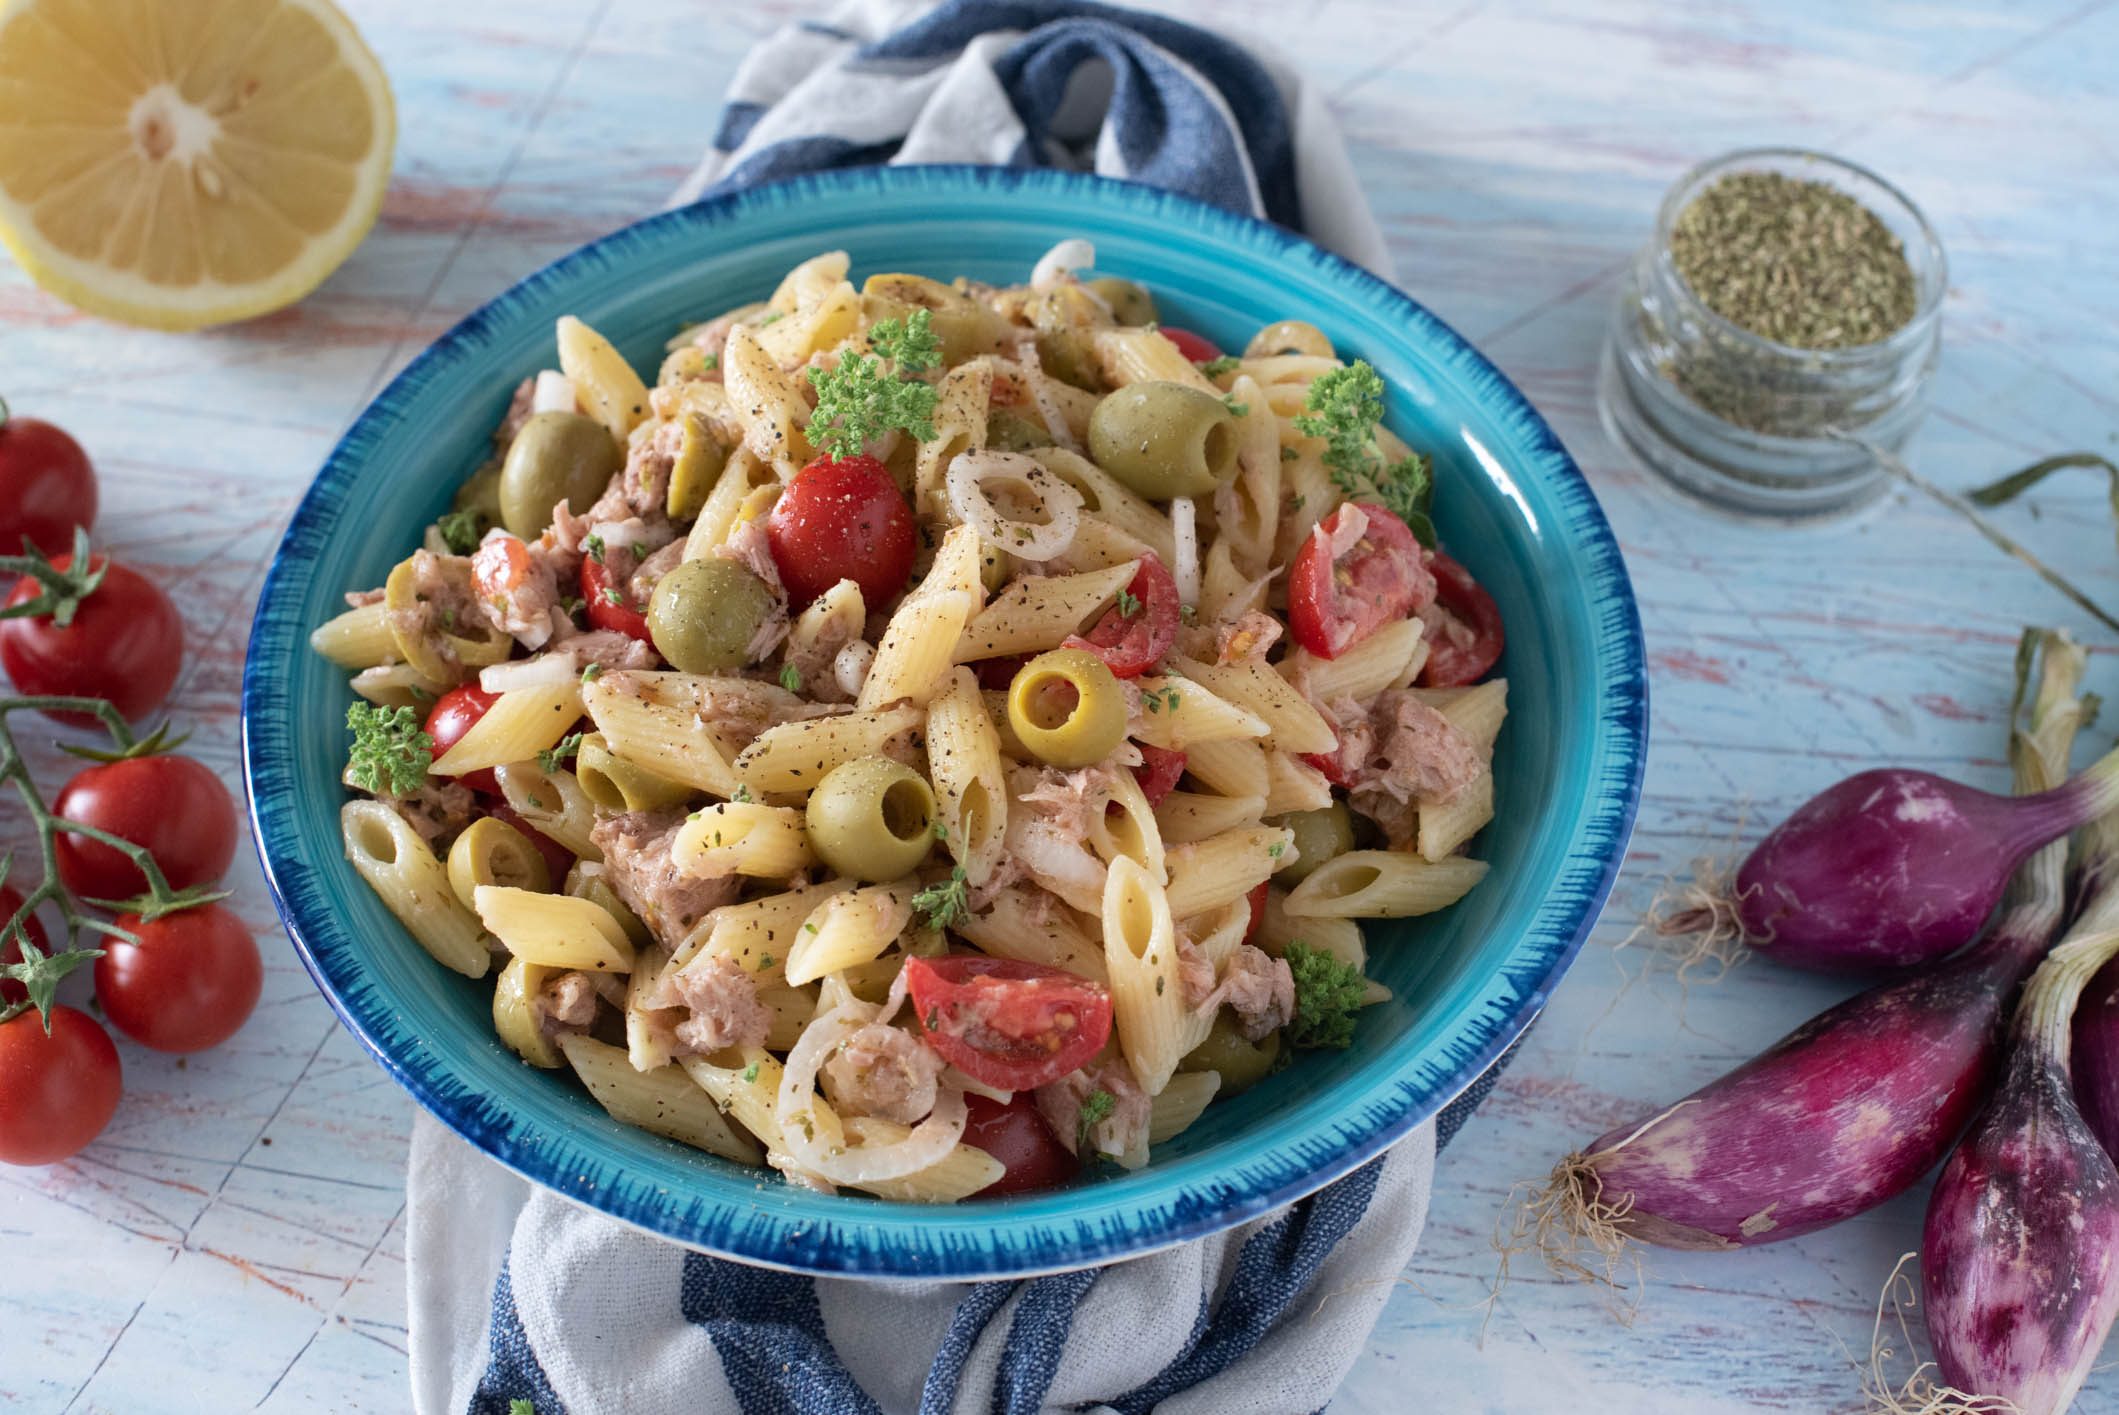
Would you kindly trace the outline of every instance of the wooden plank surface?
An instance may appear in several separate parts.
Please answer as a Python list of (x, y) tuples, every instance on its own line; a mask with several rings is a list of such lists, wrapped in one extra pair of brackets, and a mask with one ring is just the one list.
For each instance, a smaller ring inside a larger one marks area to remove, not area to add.
[[(1812, 1238), (1727, 1257), (1651, 1254), (1638, 1318), (1623, 1326), (1589, 1293), (1525, 1268), (1482, 1321), (1508, 1192), (1573, 1146), (1729, 1067), (1848, 989), (1758, 965), (1688, 991), (1628, 937), (1660, 879), (1859, 765), (1897, 760), (1999, 785), (2010, 644), (2024, 621), (2065, 623), (2097, 647), (2093, 685), (2119, 690), (2108, 638), (1946, 512), (1898, 497), (1855, 522), (1797, 532), (1736, 527), (1670, 498), (1625, 463), (1596, 425), (1592, 375), (1616, 283), (1666, 185), (1692, 162), (1736, 146), (1794, 142), (1844, 154), (1894, 177), (1928, 209), (1953, 262), (1944, 363), (1911, 461), (1938, 483), (1965, 487), (2043, 453), (2082, 446), (2119, 455), (2119, 8), (2102, 2), (1689, 4), (1202, 0), (1165, 6), (1261, 34), (1320, 81), (1341, 118), (1409, 290), (1483, 346), (1551, 418), (1604, 497), (1638, 584), (1655, 671), (1654, 746), (1638, 835), (1611, 911), (1506, 1080), (1440, 1165), (1430, 1228), (1334, 1410), (1455, 1412), (1853, 1410), (1880, 1280), (1918, 1235), (1918, 1196)], [(280, 528), (338, 431), (390, 373), (462, 313), (541, 263), (658, 205), (707, 141), (720, 91), (749, 43), (812, 5), (671, 0), (348, 0), (394, 80), (402, 125), (396, 174), (379, 229), (346, 267), (302, 307), (235, 329), (184, 338), (121, 330), (75, 315), (0, 264), (0, 383), (17, 408), (72, 427), (104, 478), (103, 538), (180, 598), (193, 646), (174, 707), (205, 761), (233, 773), (236, 690), (250, 605)], [(411, 1106), (336, 1024), (279, 935), (253, 866), (241, 865), (236, 903), (263, 943), (270, 973), (260, 1013), (232, 1044), (183, 1064), (126, 1047), (127, 1100), (107, 1135), (72, 1164), (0, 1173), (0, 1385), (0, 1407), (30, 1411), (397, 1411), (405, 1408), (401, 1174)], [(2002, 519), (2095, 595), (2119, 602), (2119, 574), (2099, 485), (2061, 482)], [(2119, 1411), (2119, 1379), (2103, 1373), (2078, 1408)]]

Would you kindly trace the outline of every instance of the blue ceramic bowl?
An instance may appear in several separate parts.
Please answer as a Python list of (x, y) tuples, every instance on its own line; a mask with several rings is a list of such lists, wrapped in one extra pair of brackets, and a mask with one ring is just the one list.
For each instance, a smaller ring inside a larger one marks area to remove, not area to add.
[[(245, 769), (264, 866), (294, 944), (335, 1010), (389, 1072), (448, 1127), (520, 1174), (637, 1226), (723, 1255), (780, 1267), (847, 1275), (968, 1278), (1029, 1274), (1127, 1257), (1226, 1227), (1293, 1200), (1356, 1168), (1456, 1097), (1533, 1020), (1594, 922), (1623, 853), (1636, 803), (1646, 735), (1645, 682), (1638, 616), (1618, 549), (1588, 485), (1551, 431), (1512, 385), (1458, 335), (1392, 286), (1283, 230), (1147, 188), (1067, 174), (976, 168), (866, 168), (772, 186), (653, 217), (561, 259), (471, 315), (417, 359), (353, 424), (299, 508), (267, 580), (253, 629), (244, 686)], [(1311, 1054), (1241, 1097), (1215, 1106), (1144, 1168), (1060, 1192), (934, 1208), (807, 1192), (611, 1121), (575, 1084), (522, 1066), (493, 1036), (487, 983), (469, 982), (432, 963), (344, 861), (338, 827), (346, 675), (306, 649), (308, 632), (340, 609), (342, 591), (378, 585), (475, 465), (518, 380), (553, 361), (554, 319), (577, 313), (648, 370), (678, 323), (767, 295), (786, 269), (822, 249), (848, 249), (858, 275), (887, 269), (1013, 282), (1063, 236), (1092, 239), (1101, 267), (1145, 282), (1168, 319), (1236, 348), (1265, 320), (1305, 318), (1385, 376), (1391, 426), (1436, 459), (1442, 536), (1493, 592), (1507, 623), (1511, 716), (1498, 747), (1497, 818), (1477, 843), (1494, 871), (1464, 902), (1437, 916), (1371, 928), (1371, 969), (1395, 997), (1364, 1012), (1352, 1050)]]

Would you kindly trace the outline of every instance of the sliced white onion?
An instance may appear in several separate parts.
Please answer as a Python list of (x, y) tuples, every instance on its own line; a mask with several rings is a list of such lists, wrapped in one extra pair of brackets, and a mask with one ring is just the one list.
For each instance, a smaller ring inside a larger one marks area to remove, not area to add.
[(1197, 607), (1201, 592), (1201, 562), (1195, 504), (1190, 497), (1175, 497), (1170, 503), (1170, 519), (1173, 531), (1175, 563), (1172, 571), (1181, 605)]
[(1025, 336), (1015, 348), (1024, 383), (1044, 422), (1049, 436), (1063, 449), (1080, 455), (1083, 451), (1042, 368), (1034, 338), (1029, 336)]
[(981, 1082), (952, 1065), (945, 1068), (940, 1078), (941, 1085), (986, 1098), (1002, 1105), (1011, 1104), (1014, 1095), (1012, 1091), (998, 1089)]
[(607, 552), (614, 549), (629, 548), (646, 551), (660, 548), (669, 542), (675, 532), (668, 526), (650, 526), (641, 518), (633, 517), (622, 521), (594, 523), (588, 533), (600, 538)]
[(806, 1027), (788, 1055), (778, 1097), (776, 1118), (781, 1130), (783, 1148), (796, 1164), (835, 1184), (853, 1186), (907, 1177), (943, 1161), (954, 1149), (963, 1134), (967, 1112), (962, 1092), (940, 1090), (933, 1111), (901, 1140), (886, 1145), (848, 1147), (818, 1139), (814, 1109), (823, 1104), (815, 1086), (820, 1067), (858, 1027), (865, 1024), (870, 1009), (843, 1008), (817, 1018)]
[[(946, 478), (949, 504), (960, 520), (972, 526), (984, 541), (1019, 559), (1040, 562), (1060, 556), (1070, 547), (1076, 533), (1083, 504), (1081, 493), (1033, 458), (1021, 453), (985, 450), (960, 454), (951, 462)], [(1007, 519), (991, 502), (988, 488), (1017, 487), (1029, 495), (1045, 518), (1042, 522)]]
[(483, 668), (479, 675), (479, 686), (488, 693), (503, 693), (520, 689), (555, 686), (578, 679), (582, 666), (572, 650), (561, 648), (529, 658), (493, 664)]
[(1330, 560), (1336, 561), (1355, 548), (1365, 535), (1368, 527), (1368, 516), (1359, 506), (1346, 502), (1331, 522), (1329, 549)]
[(834, 658), (832, 671), (837, 687), (850, 698), (858, 698), (875, 656), (875, 648), (863, 640), (857, 639), (843, 646)]
[(1074, 271), (1093, 268), (1095, 261), (1095, 248), (1089, 241), (1079, 238), (1068, 238), (1060, 241), (1040, 258), (1033, 268), (1031, 279), (1032, 288), (1040, 292), (1048, 291), (1059, 282), (1061, 276)]
[(577, 408), (577, 394), (571, 378), (556, 370), (547, 369), (539, 372), (533, 387), (532, 414), (555, 412), (573, 413)]

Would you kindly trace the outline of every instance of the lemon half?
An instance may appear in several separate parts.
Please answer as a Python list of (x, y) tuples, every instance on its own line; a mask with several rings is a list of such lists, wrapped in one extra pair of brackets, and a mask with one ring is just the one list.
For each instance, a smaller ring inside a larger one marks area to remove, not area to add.
[(0, 13), (0, 237), (36, 283), (86, 311), (134, 324), (178, 331), (255, 316), (301, 299), (339, 266), (373, 225), (388, 177), (395, 136), (394, 112), (384, 72), (349, 21), (329, 0), (11, 0)]

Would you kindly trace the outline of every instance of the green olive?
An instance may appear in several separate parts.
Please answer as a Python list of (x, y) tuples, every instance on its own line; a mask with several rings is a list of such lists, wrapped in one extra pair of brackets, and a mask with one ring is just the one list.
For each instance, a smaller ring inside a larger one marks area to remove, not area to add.
[(621, 469), (624, 460), (619, 446), (600, 422), (576, 413), (548, 412), (535, 415), (525, 423), (510, 446), (500, 474), (499, 497), (502, 522), (511, 533), (527, 541), (541, 534), (551, 523), (555, 506), (564, 500), (576, 514), (585, 513), (604, 492), (612, 476)]
[(624, 903), (600, 873), (586, 874), (577, 866), (567, 879), (565, 893), (595, 903), (614, 918), (636, 948), (646, 947), (654, 939), (647, 927)]
[(1233, 1022), (1227, 1010), (1223, 1009), (1217, 1016), (1206, 1039), (1179, 1061), (1179, 1070), (1187, 1072), (1216, 1071), (1221, 1077), (1221, 1085), (1215, 1095), (1217, 1100), (1241, 1093), (1269, 1074), (1280, 1053), (1281, 1037), (1277, 1029), (1255, 1043), (1247, 1040)]
[(1143, 287), (1132, 281), (1106, 275), (1088, 280), (1087, 287), (1101, 296), (1109, 304), (1118, 323), (1127, 326), (1141, 326), (1157, 323), (1158, 311), (1152, 295)]
[(931, 851), (936, 801), (929, 783), (905, 764), (883, 757), (862, 757), (833, 768), (817, 785), (807, 801), (806, 820), (811, 846), (824, 864), (841, 874), (875, 883), (898, 879), (916, 869)]
[(885, 318), (903, 319), (922, 307), (932, 313), (931, 325), (945, 363), (952, 366), (983, 354), (1005, 352), (1009, 345), (1011, 328), (1003, 317), (962, 290), (922, 276), (896, 273), (872, 275), (863, 285), (862, 302), (864, 316), (870, 324)]
[(1035, 339), (1040, 365), (1044, 372), (1065, 383), (1088, 392), (1100, 392), (1106, 386), (1101, 375), (1101, 368), (1092, 343), (1083, 331), (1067, 328), (1040, 332)]
[(490, 462), (475, 473), (460, 486), (452, 503), (453, 510), (470, 512), (479, 517), (483, 527), (499, 524), (502, 518), (500, 498), (501, 465), (497, 462)]
[(1291, 830), (1296, 858), (1275, 872), (1274, 879), (1286, 886), (1293, 886), (1329, 860), (1354, 848), (1353, 816), (1342, 802), (1334, 801), (1333, 805), (1322, 809), (1290, 813), (1270, 819), (1268, 823), (1283, 826)]
[(595, 805), (611, 811), (656, 811), (676, 806), (690, 799), (691, 789), (611, 753), (601, 732), (584, 736), (575, 759), (575, 776), (583, 791)]
[(472, 907), (475, 888), (480, 885), (499, 885), (547, 893), (551, 886), (549, 869), (544, 859), (522, 832), (497, 817), (481, 817), (460, 833), (449, 849), (446, 868), (452, 891), (467, 909)]
[(657, 583), (645, 613), (654, 647), (672, 666), (686, 673), (708, 674), (742, 667), (749, 659), (749, 645), (773, 608), (773, 592), (760, 578), (732, 560), (708, 556), (682, 562)]
[(1126, 700), (1114, 675), (1101, 659), (1086, 650), (1061, 648), (1040, 654), (1016, 672), (1008, 692), (1008, 720), (1013, 732), (1030, 753), (1051, 765), (1067, 769), (1087, 767), (1107, 758), (1126, 736)]
[(1053, 446), (1053, 439), (1043, 427), (1007, 410), (997, 408), (990, 411), (987, 418), (986, 445), (988, 449), (1023, 451)]
[(673, 520), (687, 521), (696, 519), (724, 469), (730, 451), (713, 434), (705, 419), (695, 414), (686, 418), (678, 453), (673, 465), (666, 501), (666, 512)]
[(1145, 382), (1125, 386), (1104, 397), (1093, 410), (1088, 431), (1092, 460), (1135, 491), (1152, 500), (1207, 496), (1233, 474), (1239, 441), (1234, 418), (1221, 398), (1179, 383)]

